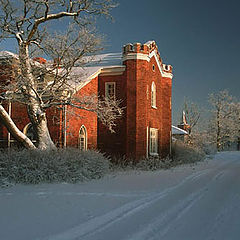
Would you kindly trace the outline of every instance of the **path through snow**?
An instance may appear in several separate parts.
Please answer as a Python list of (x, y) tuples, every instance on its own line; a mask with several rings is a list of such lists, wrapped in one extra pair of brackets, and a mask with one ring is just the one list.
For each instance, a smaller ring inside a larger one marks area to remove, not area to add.
[(79, 184), (55, 184), (32, 186), (26, 186), (18, 185), (8, 189), (0, 189), (0, 240), (7, 240), (104, 240), (182, 240), (240, 240), (240, 152), (226, 152), (217, 154), (214, 159), (202, 162), (195, 165), (180, 166), (173, 169), (154, 172), (128, 172), (106, 177), (102, 180)]

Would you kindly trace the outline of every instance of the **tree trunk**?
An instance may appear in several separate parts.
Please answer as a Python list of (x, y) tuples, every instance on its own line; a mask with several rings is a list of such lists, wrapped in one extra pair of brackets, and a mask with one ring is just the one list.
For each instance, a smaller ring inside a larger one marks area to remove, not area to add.
[(28, 101), (28, 114), (33, 127), (34, 132), (36, 133), (37, 141), (37, 148), (44, 150), (57, 149), (53, 142), (50, 136), (47, 124), (47, 120), (45, 111), (42, 107), (42, 101), (41, 97), (37, 94), (37, 85), (31, 70), (30, 57), (29, 59), (28, 45), (22, 42), (19, 47), (19, 55), (21, 75), (23, 79), (23, 84), (26, 88), (22, 90), (27, 94), (25, 94)]
[(20, 131), (12, 120), (11, 118), (1, 104), (0, 105), (0, 119), (3, 124), (15, 139), (19, 142), (23, 144), (23, 146), (29, 149), (34, 149), (36, 148), (30, 139), (24, 134)]
[(50, 135), (48, 128), (47, 123), (46, 113), (42, 111), (41, 110), (38, 105), (34, 104), (29, 104), (28, 107), (28, 114), (30, 119), (33, 126), (34, 132), (36, 133), (37, 141), (37, 147), (40, 149), (45, 150), (52, 149), (56, 149), (56, 147), (53, 142)]
[(221, 132), (220, 125), (220, 113), (221, 112), (217, 111), (217, 134), (216, 138), (217, 150), (220, 151), (221, 149), (221, 143), (220, 130)]

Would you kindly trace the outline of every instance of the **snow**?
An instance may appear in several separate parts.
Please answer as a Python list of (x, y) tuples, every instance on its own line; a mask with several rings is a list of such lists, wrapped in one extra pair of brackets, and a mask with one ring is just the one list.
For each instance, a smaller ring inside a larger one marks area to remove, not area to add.
[(171, 169), (152, 172), (141, 172), (135, 171), (121, 172), (109, 175), (100, 180), (76, 184), (17, 185), (6, 189), (0, 189), (0, 239), (9, 240), (35, 240), (81, 240), (100, 240), (104, 239), (127, 240), (159, 239), (164, 240), (199, 240), (213, 240), (240, 239), (240, 224), (239, 220), (240, 210), (240, 152), (225, 152), (216, 154), (213, 159), (208, 159), (195, 165), (185, 165)]
[(121, 68), (124, 66), (122, 65), (116, 65), (112, 66), (96, 66), (78, 67), (73, 67), (70, 74), (70, 79), (68, 82), (68, 83), (73, 89), (77, 89), (78, 90), (82, 88), (87, 84), (93, 79), (99, 75), (103, 69), (108, 69), (108, 70), (116, 68)]
[[(84, 56), (80, 61), (75, 64), (77, 65), (73, 67), (70, 74), (71, 79), (68, 82), (69, 86), (70, 85), (73, 90), (78, 90), (85, 86), (87, 84), (94, 78), (99, 74), (100, 74), (102, 69), (107, 68), (107, 69), (123, 67), (122, 62), (122, 53), (104, 53), (106, 54), (101, 54), (90, 56)], [(18, 58), (18, 55), (8, 51), (0, 51), (0, 59), (13, 58)], [(53, 59), (46, 62), (51, 65), (53, 63)], [(36, 61), (32, 62), (37, 66), (41, 65)], [(66, 70), (62, 70), (63, 74)]]
[[(102, 69), (105, 67), (109, 68), (122, 67), (122, 57), (121, 53), (105, 53), (107, 54), (102, 54), (91, 56), (89, 56), (83, 57), (82, 61), (81, 61), (79, 66), (78, 67), (78, 62), (71, 72), (71, 76), (76, 76), (83, 84), (84, 85), (99, 74), (100, 74)], [(86, 63), (83, 68), (82, 63), (82, 62)]]
[(0, 51), (0, 59), (13, 58), (18, 59), (18, 55), (15, 54), (11, 52), (7, 51)]
[(151, 41), (147, 41), (145, 44), (148, 46), (152, 46), (150, 45), (155, 44), (155, 41), (153, 40), (149, 40)]
[(172, 134), (175, 135), (183, 135), (188, 134), (186, 131), (177, 127), (172, 125)]
[(91, 56), (87, 56), (83, 57), (83, 62), (84, 60), (87, 64), (87, 66), (109, 66), (122, 65), (122, 53), (103, 53), (105, 54), (100, 54)]

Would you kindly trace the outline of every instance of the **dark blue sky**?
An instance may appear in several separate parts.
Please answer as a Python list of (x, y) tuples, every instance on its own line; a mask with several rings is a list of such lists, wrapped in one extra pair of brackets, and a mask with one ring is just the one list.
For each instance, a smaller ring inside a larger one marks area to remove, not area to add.
[(120, 5), (112, 12), (116, 22), (112, 23), (103, 21), (99, 29), (106, 35), (108, 42), (108, 46), (107, 51), (121, 51), (121, 46), (129, 42), (145, 42), (149, 40), (155, 40), (158, 46), (163, 62), (173, 65), (174, 70), (173, 87), (173, 122), (176, 123), (180, 114), (183, 102), (184, 96), (199, 104), (203, 107), (207, 107), (207, 98), (209, 93), (218, 91), (224, 89), (228, 89), (230, 93), (238, 97), (240, 96), (240, 18), (239, 10), (240, 8), (240, 1), (234, 0), (225, 1), (219, 0), (203, 0), (199, 1), (185, 0), (170, 0), (166, 1), (156, 0), (120, 0)]
[[(98, 20), (98, 27), (100, 32), (106, 35), (106, 45), (105, 52), (120, 52), (124, 44), (129, 43), (139, 42), (143, 43), (149, 40), (155, 40), (158, 46), (163, 62), (172, 65), (174, 70), (173, 87), (173, 97), (172, 101), (173, 111), (173, 124), (177, 121), (181, 112), (184, 96), (199, 104), (203, 107), (207, 106), (207, 98), (209, 93), (218, 91), (224, 89), (228, 89), (231, 94), (239, 97), (240, 87), (240, 14), (239, 15), (240, 4), (240, 0), (230, 0), (226, 1), (218, 0), (203, 0), (199, 1), (187, 0), (119, 0), (120, 5), (111, 12), (115, 20), (114, 22), (102, 19)], [(0, 44), (2, 49), (10, 50), (14, 50), (12, 42)]]

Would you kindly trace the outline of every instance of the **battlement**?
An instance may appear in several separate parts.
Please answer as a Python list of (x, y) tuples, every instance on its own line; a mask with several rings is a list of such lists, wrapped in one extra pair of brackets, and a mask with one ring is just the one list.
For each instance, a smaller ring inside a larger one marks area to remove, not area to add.
[(129, 43), (123, 46), (123, 54), (133, 53), (137, 53), (148, 54), (152, 52), (152, 51), (156, 49), (157, 51), (157, 47), (155, 41), (148, 41), (148, 42), (144, 44), (138, 43), (133, 43), (135, 44)]
[(159, 53), (158, 48), (155, 42), (156, 41), (149, 41), (143, 44), (139, 43), (129, 43), (123, 46), (123, 56), (127, 56), (126, 55), (135, 53), (136, 54), (144, 54), (148, 55), (152, 53), (153, 51), (155, 52), (157, 57), (161, 64), (162, 64), (162, 60)]
[(154, 55), (157, 59), (159, 62), (159, 67), (161, 70), (162, 71), (166, 73), (172, 73), (172, 67), (171, 65), (163, 64), (162, 60), (159, 53), (158, 48), (155, 42), (156, 41), (149, 41), (143, 44), (139, 43), (129, 43), (123, 46), (123, 60), (129, 60), (136, 59), (140, 59), (149, 61), (148, 59), (152, 57)]
[(162, 65), (163, 71), (168, 73), (172, 73), (172, 66), (171, 65), (163, 64)]

